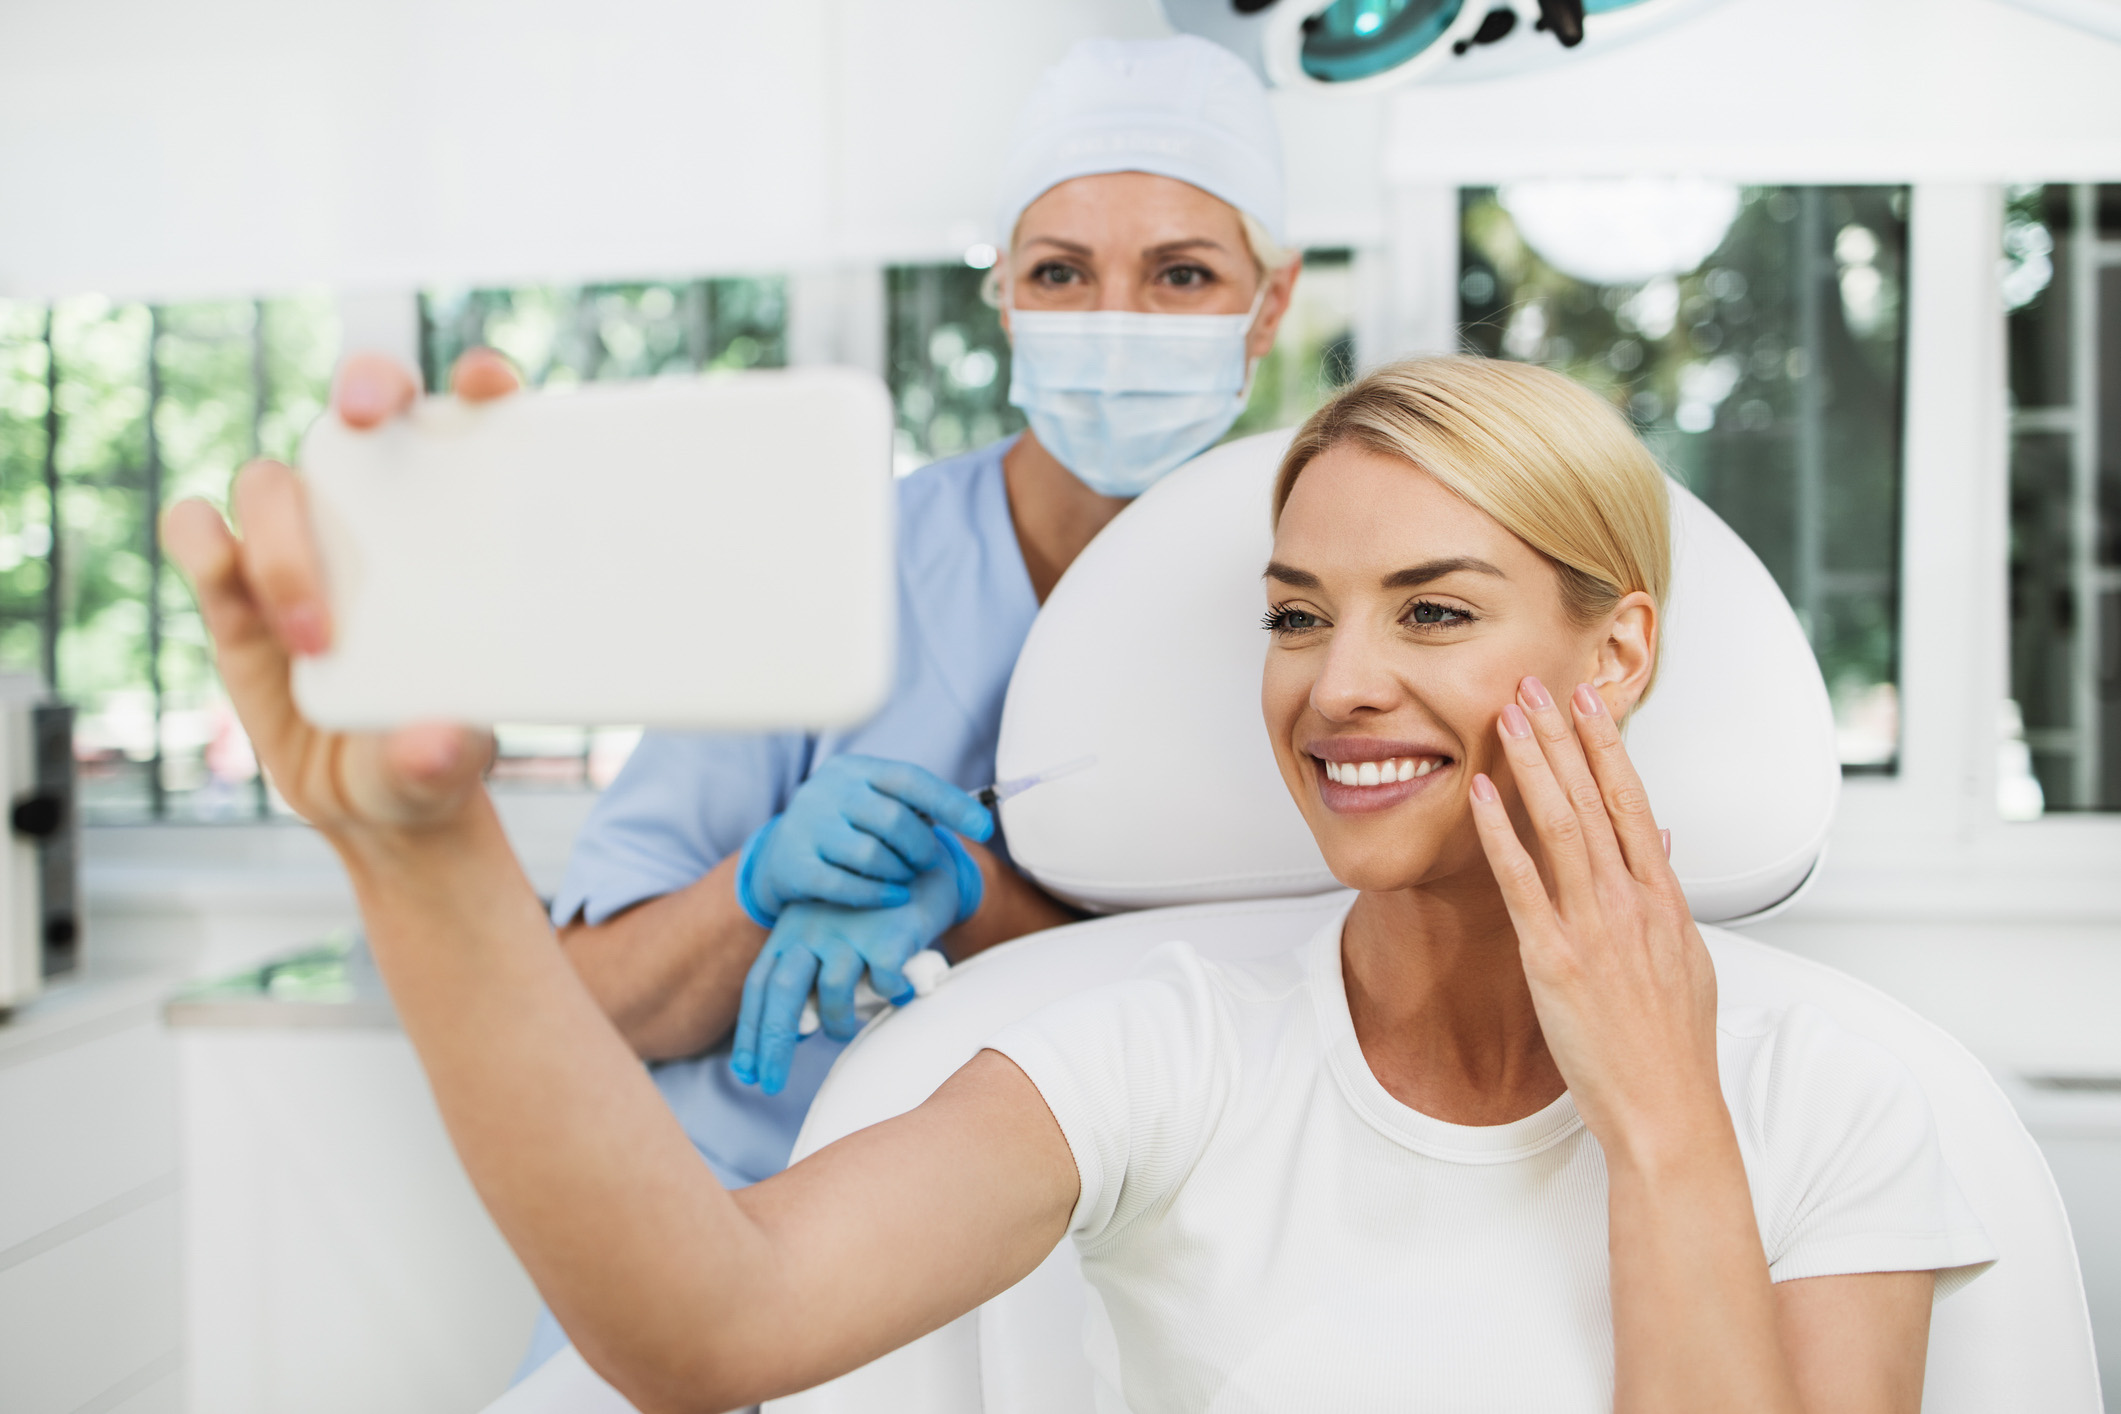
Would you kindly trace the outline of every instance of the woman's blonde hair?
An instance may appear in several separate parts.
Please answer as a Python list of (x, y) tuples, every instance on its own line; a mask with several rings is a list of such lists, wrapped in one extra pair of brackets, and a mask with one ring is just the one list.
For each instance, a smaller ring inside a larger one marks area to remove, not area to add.
[(1662, 613), (1670, 577), (1669, 504), (1663, 472), (1616, 409), (1571, 379), (1535, 366), (1468, 356), (1409, 359), (1376, 369), (1333, 398), (1300, 428), (1281, 463), (1272, 502), (1277, 523), (1298, 479), (1312, 460), (1333, 446), (1348, 442), (1413, 464), (1547, 558), (1555, 567), (1564, 606), (1574, 621), (1588, 625), (1606, 616), (1629, 592), (1647, 592)]

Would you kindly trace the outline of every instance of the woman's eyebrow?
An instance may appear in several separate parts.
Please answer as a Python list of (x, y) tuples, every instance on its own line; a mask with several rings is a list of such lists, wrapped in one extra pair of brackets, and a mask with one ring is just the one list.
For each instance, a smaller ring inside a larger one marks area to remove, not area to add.
[(1207, 249), (1227, 253), (1227, 248), (1221, 243), (1210, 238), (1196, 237), (1167, 242), (1147, 248), (1145, 254), (1152, 258), (1173, 254), (1192, 249)]
[(1429, 561), (1395, 571), (1380, 582), (1385, 589), (1414, 588), (1422, 586), (1454, 573), (1469, 572), (1485, 574), (1501, 578), (1507, 578), (1503, 571), (1486, 561), (1470, 557), (1453, 557)]
[(1270, 561), (1263, 574), (1263, 578), (1273, 580), (1296, 587), (1315, 590), (1323, 585), (1318, 575), (1277, 562)]
[(1093, 253), (1089, 247), (1079, 243), (1048, 235), (1038, 235), (1025, 238), (1023, 244), (1027, 246), (1038, 245), (1049, 245), (1057, 247), (1069, 253), (1087, 257)]

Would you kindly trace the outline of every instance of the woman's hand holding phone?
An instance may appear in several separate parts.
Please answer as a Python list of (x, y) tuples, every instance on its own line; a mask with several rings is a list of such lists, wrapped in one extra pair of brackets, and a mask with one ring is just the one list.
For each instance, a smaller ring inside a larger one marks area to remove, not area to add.
[[(492, 751), (488, 734), (451, 724), (417, 724), (386, 733), (328, 732), (305, 720), (292, 696), (291, 663), (329, 649), (334, 629), (300, 476), (286, 465), (261, 459), (242, 468), (229, 501), (238, 535), (215, 507), (197, 498), (178, 503), (165, 517), (162, 535), (172, 557), (192, 581), (229, 696), (268, 774), (292, 808), (328, 835), (343, 836), (366, 829), (422, 830), (447, 822), (474, 793)], [(381, 355), (353, 355), (342, 366), (333, 390), (333, 414), (357, 429), (375, 426), (406, 411), (419, 393), (411, 373)], [(520, 386), (507, 362), (490, 350), (474, 350), (458, 361), (451, 378), (457, 396), (475, 401), (504, 396)]]

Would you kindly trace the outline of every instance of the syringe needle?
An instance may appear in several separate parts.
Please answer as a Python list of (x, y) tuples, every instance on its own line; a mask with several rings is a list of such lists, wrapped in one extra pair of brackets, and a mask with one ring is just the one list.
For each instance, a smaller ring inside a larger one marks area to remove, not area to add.
[(990, 809), (999, 803), (1035, 786), (1083, 770), (1096, 763), (1096, 756), (1084, 756), (1045, 770), (995, 783), (975, 793), (975, 798)]

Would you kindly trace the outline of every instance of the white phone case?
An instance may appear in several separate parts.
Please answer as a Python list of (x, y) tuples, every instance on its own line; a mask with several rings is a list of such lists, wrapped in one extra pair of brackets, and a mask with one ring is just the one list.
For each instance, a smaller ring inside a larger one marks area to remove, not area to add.
[(295, 665), (296, 698), (313, 721), (338, 728), (379, 728), (415, 721), (629, 724), (743, 730), (850, 725), (880, 706), (894, 670), (892, 403), (880, 380), (852, 369), (814, 368), (518, 394), (480, 405), (437, 396), (374, 431), (353, 431), (328, 414), (305, 437), (302, 464), (336, 627), (332, 652)]

